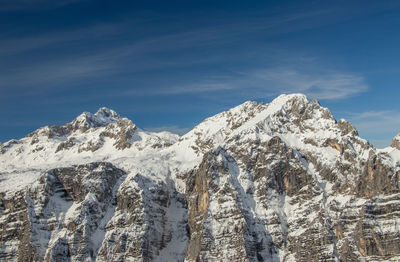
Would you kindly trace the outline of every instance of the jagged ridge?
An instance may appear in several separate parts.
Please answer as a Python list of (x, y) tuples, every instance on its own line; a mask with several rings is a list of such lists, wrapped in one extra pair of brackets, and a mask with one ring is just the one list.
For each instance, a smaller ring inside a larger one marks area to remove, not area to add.
[(68, 124), (57, 127), (44, 127), (20, 140), (12, 140), (2, 145), (0, 159), (1, 184), (3, 189), (0, 210), (0, 260), (25, 260), (49, 261), (65, 259), (95, 261), (209, 261), (397, 261), (400, 257), (399, 239), (400, 205), (400, 152), (394, 141), (392, 147), (378, 150), (359, 136), (355, 128), (344, 120), (336, 121), (328, 109), (300, 94), (280, 96), (268, 104), (248, 102), (205, 120), (188, 133), (181, 137), (168, 133), (154, 133), (141, 131), (129, 120), (106, 108), (101, 108), (96, 114), (84, 113)]

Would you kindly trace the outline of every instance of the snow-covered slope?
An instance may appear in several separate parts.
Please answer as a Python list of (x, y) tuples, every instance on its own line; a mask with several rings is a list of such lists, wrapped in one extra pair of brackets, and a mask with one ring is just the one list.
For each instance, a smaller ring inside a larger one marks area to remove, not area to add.
[(106, 108), (101, 108), (95, 114), (84, 113), (66, 125), (41, 128), (22, 139), (9, 141), (1, 145), (0, 164), (0, 193), (2, 197), (0, 208), (0, 261), (19, 260), (51, 261), (69, 258), (78, 261), (337, 261), (397, 261), (400, 257), (399, 232), (400, 212), (400, 151), (396, 144), (389, 148), (378, 150), (358, 135), (356, 129), (344, 120), (336, 121), (328, 109), (300, 94), (280, 95), (268, 104), (248, 102), (206, 119), (182, 137), (167, 132), (155, 133), (142, 131), (129, 120)]
[(3, 188), (8, 188), (7, 192), (20, 189), (36, 180), (42, 171), (58, 167), (101, 161), (111, 161), (120, 158), (150, 155), (156, 155), (159, 150), (174, 144), (180, 136), (167, 132), (153, 133), (144, 131), (138, 128), (130, 120), (120, 117), (115, 111), (105, 108), (101, 108), (94, 114), (84, 112), (72, 121), (62, 126), (47, 126), (41, 128), (21, 139), (8, 141), (1, 146), (0, 167), (0, 172), (9, 178), (2, 180), (0, 186), (4, 184)]

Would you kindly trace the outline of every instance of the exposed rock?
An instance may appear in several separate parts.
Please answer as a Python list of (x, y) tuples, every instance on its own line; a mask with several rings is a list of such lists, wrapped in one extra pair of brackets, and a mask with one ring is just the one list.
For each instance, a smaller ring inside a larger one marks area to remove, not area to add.
[(232, 157), (228, 155), (226, 151), (221, 148), (216, 151), (205, 155), (199, 169), (193, 173), (188, 175), (186, 195), (189, 203), (189, 218), (188, 222), (190, 238), (186, 254), (186, 261), (203, 261), (207, 260), (216, 261), (267, 261), (275, 258), (277, 252), (274, 246), (271, 242), (271, 236), (251, 214), (248, 206), (246, 206), (246, 196), (236, 176), (237, 167)]
[[(102, 147), (104, 143), (104, 141), (103, 137), (98, 137), (100, 138), (96, 138), (93, 142), (93, 140), (90, 140), (85, 143), (81, 143), (78, 148), (78, 153), (84, 152), (87, 151), (95, 152), (96, 151)], [(73, 146), (72, 144), (71, 146)]]
[[(42, 175), (39, 181), (25, 191), (20, 191), (11, 199), (2, 199), (2, 219), (1, 248), (3, 252), (9, 249), (0, 259), (11, 261), (63, 261), (69, 258), (81, 261), (95, 258), (97, 245), (99, 240), (95, 239), (102, 230), (102, 224), (106, 214), (112, 208), (118, 184), (118, 180), (124, 176), (124, 172), (107, 163), (92, 163), (90, 164), (52, 170)], [(10, 243), (15, 245), (9, 247)]]
[(105, 131), (104, 131), (99, 135), (102, 137), (106, 137), (113, 138), (115, 141), (114, 146), (118, 149), (122, 150), (126, 148), (130, 148), (131, 147), (131, 143), (130, 141), (132, 138), (136, 129), (136, 126), (129, 120), (125, 118), (118, 120), (114, 125), (114, 123), (107, 126)]
[(44, 136), (48, 138), (61, 137), (66, 136), (74, 132), (78, 131), (82, 133), (86, 132), (90, 129), (99, 127), (106, 126), (111, 123), (118, 121), (120, 117), (116, 112), (107, 108), (103, 107), (98, 110), (94, 115), (88, 112), (83, 113), (72, 121), (71, 122), (61, 126), (47, 126), (39, 129), (27, 135), (27, 137), (32, 137), (32, 143), (37, 143), (37, 136)]
[(25, 192), (19, 192), (11, 198), (6, 197), (4, 193), (1, 194), (0, 203), (0, 215), (2, 219), (0, 221), (0, 261), (32, 261), (36, 260), (32, 246), (30, 242), (30, 236), (31, 228), (26, 210), (27, 210), (25, 199)]
[[(71, 122), (61, 126), (41, 128), (21, 140), (12, 140), (1, 145), (0, 168), (0, 261), (400, 261), (400, 152), (393, 148), (377, 149), (358, 136), (356, 129), (344, 120), (336, 121), (330, 112), (316, 101), (309, 102), (305, 95), (281, 95), (269, 104), (249, 102), (205, 120), (182, 137), (165, 132), (153, 133), (141, 130), (129, 120), (104, 107), (94, 114), (84, 113)], [(399, 149), (397, 142), (397, 135), (391, 146)]]
[(343, 119), (342, 119), (338, 122), (338, 126), (341, 131), (342, 131), (342, 135), (345, 135), (350, 134), (357, 137), (358, 133), (354, 126), (353, 127), (350, 123)]
[(343, 146), (338, 143), (339, 142), (333, 139), (327, 139), (324, 144), (324, 146), (329, 146), (335, 149), (342, 154), (344, 153), (344, 149)]
[(17, 140), (13, 139), (9, 141), (2, 144), (1, 143), (0, 149), (0, 153), (3, 154), (9, 149), (15, 145), (16, 145), (21, 143)]
[(358, 195), (369, 198), (380, 195), (387, 195), (400, 193), (400, 181), (394, 170), (383, 163), (383, 156), (374, 154), (371, 152), (368, 159), (363, 168), (363, 172), (357, 185), (355, 191)]
[(394, 137), (392, 142), (391, 146), (398, 149), (399, 151), (400, 149), (400, 133)]
[(75, 139), (74, 138), (71, 138), (67, 139), (67, 141), (62, 142), (58, 145), (56, 150), (55, 153), (60, 152), (58, 151), (66, 150), (73, 147), (76, 143)]

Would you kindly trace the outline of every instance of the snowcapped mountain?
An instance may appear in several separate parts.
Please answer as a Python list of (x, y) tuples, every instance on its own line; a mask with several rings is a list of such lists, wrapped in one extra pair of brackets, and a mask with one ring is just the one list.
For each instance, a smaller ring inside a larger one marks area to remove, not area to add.
[(94, 114), (84, 113), (65, 125), (43, 127), (19, 140), (12, 140), (1, 145), (0, 156), (0, 261), (344, 261), (400, 261), (400, 135), (395, 136), (391, 147), (379, 150), (360, 137), (354, 127), (344, 120), (336, 121), (329, 110), (299, 94), (280, 96), (268, 104), (248, 102), (206, 119), (187, 134), (179, 136), (167, 132), (155, 133), (143, 131), (129, 120), (106, 108), (101, 108)]

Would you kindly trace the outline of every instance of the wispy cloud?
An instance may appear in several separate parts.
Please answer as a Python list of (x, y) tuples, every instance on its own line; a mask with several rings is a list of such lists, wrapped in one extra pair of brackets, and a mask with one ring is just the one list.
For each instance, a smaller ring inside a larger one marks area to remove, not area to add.
[(165, 86), (160, 88), (144, 89), (134, 89), (126, 91), (121, 95), (135, 95), (139, 96), (158, 95), (174, 95), (197, 94), (202, 94), (206, 93), (207, 94), (215, 92), (224, 91), (235, 90), (236, 88), (235, 86), (228, 83), (187, 83), (189, 84), (184, 84), (177, 86), (173, 84), (170, 86)]
[[(282, 27), (294, 29), (293, 25), (299, 30), (304, 28), (299, 21), (307, 21), (307, 19), (319, 17), (327, 11), (313, 11), (315, 12), (305, 11), (286, 14), (282, 16), (260, 14), (256, 17), (237, 22), (216, 21), (211, 25), (166, 33), (158, 32), (153, 28), (161, 26), (156, 22), (142, 17), (108, 24), (89, 25), (75, 30), (59, 30), (58, 32), (20, 37), (7, 37), (4, 31), (0, 43), (0, 58), (8, 69), (13, 66), (18, 69), (3, 73), (2, 78), (13, 80), (5, 83), (11, 87), (18, 84), (18, 79), (29, 79), (31, 84), (39, 83), (44, 84), (42, 74), (53, 75), (51, 70), (37, 74), (42, 67), (36, 64), (50, 64), (59, 71), (72, 72), (65, 58), (65, 51), (70, 52), (69, 59), (77, 61), (90, 59), (98, 61), (99, 65), (94, 67), (117, 67), (129, 73), (139, 70), (176, 67), (184, 67), (189, 64), (210, 63), (220, 62), (227, 57), (216, 53), (208, 55), (195, 55), (191, 54), (193, 50), (201, 50), (208, 47), (217, 50), (224, 46), (239, 43), (249, 35), (263, 33), (263, 35), (274, 35), (278, 32), (282, 32)], [(59, 1), (39, 0), (0, 0), (3, 9), (46, 8), (55, 7), (69, 4), (80, 0), (63, 0)], [(222, 87), (222, 83), (201, 83), (199, 87), (183, 88), (182, 92), (192, 92), (196, 90), (215, 89), (216, 84)], [(26, 55), (33, 54), (43, 54), (39, 58), (26, 60)], [(115, 38), (117, 40), (102, 44), (103, 39)], [(173, 86), (169, 91), (177, 93), (181, 88)], [(142, 33), (153, 30), (157, 32), (149, 36)], [(144, 35), (136, 40), (136, 33)], [(98, 70), (98, 76), (102, 76), (103, 72)], [(23, 60), (23, 67), (17, 62)], [(74, 79), (76, 74), (72, 74), (70, 79)], [(60, 82), (67, 79), (59, 78)], [(65, 64), (67, 70), (62, 70)], [(51, 78), (53, 85), (55, 78)], [(11, 60), (11, 65), (6, 63)], [(83, 78), (81, 73), (78, 78)], [(96, 59), (92, 59), (95, 53)], [(21, 85), (26, 83), (22, 80)], [(54, 75), (58, 75), (57, 71)]]
[(276, 92), (301, 92), (306, 94), (313, 98), (322, 99), (340, 99), (347, 98), (353, 95), (366, 91), (368, 88), (363, 78), (354, 74), (337, 71), (322, 70), (316, 66), (312, 71), (303, 71), (299, 68), (295, 69), (272, 69), (262, 70), (249, 75), (255, 81), (265, 85), (267, 89), (269, 88)]
[(8, 11), (29, 10), (33, 10), (52, 9), (68, 5), (73, 3), (76, 2), (83, 1), (81, 0), (59, 0), (55, 1), (47, 0), (0, 0), (0, 12), (3, 11)]
[[(380, 148), (388, 146), (391, 144), (391, 140), (396, 134), (400, 132), (400, 111), (392, 110), (386, 110), (382, 111), (370, 111), (359, 113), (348, 113), (348, 117), (351, 123), (357, 128), (359, 132), (362, 137), (371, 137), (371, 142), (376, 146)], [(388, 138), (390, 139), (383, 139)]]
[[(352, 114), (352, 118), (355, 120), (361, 120), (374, 118), (377, 119), (387, 118), (392, 119), (396, 118), (400, 120), (398, 117), (395, 117), (393, 116), (398, 112), (394, 111), (387, 110), (385, 111), (370, 111), (364, 112), (357, 114)], [(398, 114), (396, 115), (398, 116)]]
[[(113, 65), (104, 61), (101, 57), (95, 56), (89, 56), (72, 59), (70, 58), (59, 59), (56, 61), (47, 61), (39, 62), (10, 70), (4, 70), (0, 75), (0, 90), (4, 90), (11, 87), (12, 93), (19, 94), (18, 90), (28, 88), (29, 92), (43, 91), (58, 85), (67, 85), (83, 79), (96, 78), (100, 75), (105, 76), (112, 74)], [(7, 96), (8, 92), (4, 92), (3, 95)]]
[(67, 44), (73, 45), (79, 43), (87, 43), (87, 41), (100, 41), (107, 38), (116, 36), (126, 32), (125, 23), (101, 23), (100, 24), (90, 25), (84, 27), (73, 29), (66, 29), (55, 32), (38, 34), (26, 34), (17, 37), (5, 35), (1, 36), (0, 49), (0, 55), (5, 56), (12, 56), (36, 50), (42, 51), (52, 47), (66, 46)]
[[(14, 89), (21, 87), (28, 87), (37, 91), (45, 90), (50, 86), (64, 85), (94, 80), (123, 76), (124, 85), (136, 87), (132, 90), (125, 89), (121, 94), (144, 95), (205, 94), (227, 91), (232, 95), (248, 95), (262, 97), (275, 95), (284, 92), (302, 92), (319, 99), (340, 99), (347, 98), (365, 91), (367, 87), (362, 76), (338, 70), (329, 70), (323, 65), (315, 63), (313, 57), (305, 58), (297, 54), (265, 45), (256, 46), (250, 50), (235, 52), (234, 48), (228, 55), (224, 52), (224, 46), (240, 43), (248, 36), (260, 33), (273, 36), (280, 33), (307, 28), (314, 25), (310, 20), (324, 16), (328, 10), (318, 10), (313, 12), (305, 11), (290, 13), (280, 16), (263, 16), (261, 12), (257, 17), (235, 23), (223, 23), (170, 33), (159, 33), (138, 38), (131, 36), (126, 32), (144, 32), (141, 21), (132, 20), (119, 23), (87, 26), (76, 30), (62, 31), (50, 34), (29, 36), (20, 39), (16, 38), (1, 39), (0, 48), (0, 60), (3, 60), (4, 68), (0, 68), (0, 89)], [(138, 74), (152, 72), (156, 76), (145, 80), (141, 87), (137, 85)], [(229, 72), (213, 71), (209, 68), (229, 67), (233, 63), (235, 68)], [(102, 40), (113, 37), (124, 41), (113, 41), (102, 44)], [(163, 77), (169, 71), (173, 71), (173, 77)], [(32, 3), (32, 1), (20, 0), (15, 3)], [(64, 5), (78, 0), (64, 0)], [(196, 72), (205, 68), (207, 72), (200, 74)], [(37, 54), (32, 59), (25, 59), (33, 54)], [(272, 62), (280, 65), (276, 67), (270, 66)], [(208, 50), (209, 54), (203, 55), (203, 50)], [(146, 26), (153, 27), (151, 20)], [(47, 0), (38, 1), (47, 4)], [(247, 65), (240, 66), (241, 62)], [(147, 88), (151, 85), (156, 87)], [(180, 69), (184, 74), (179, 73)]]
[[(334, 71), (323, 71), (315, 69), (315, 72), (303, 72), (299, 69), (286, 69), (282, 68), (278, 69), (271, 68), (257, 69), (256, 70), (221, 76), (210, 76), (211, 79), (207, 79), (196, 83), (189, 83), (178, 86), (172, 86), (159, 89), (147, 90), (153, 94), (176, 94), (199, 93), (208, 93), (224, 91), (228, 91), (242, 95), (249, 92), (253, 96), (258, 96), (262, 97), (276, 95), (282, 93), (288, 93), (299, 92), (304, 93), (312, 98), (329, 100), (334, 99), (344, 99), (366, 91), (368, 87), (363, 77), (354, 74)], [(142, 95), (149, 94), (143, 91)]]

